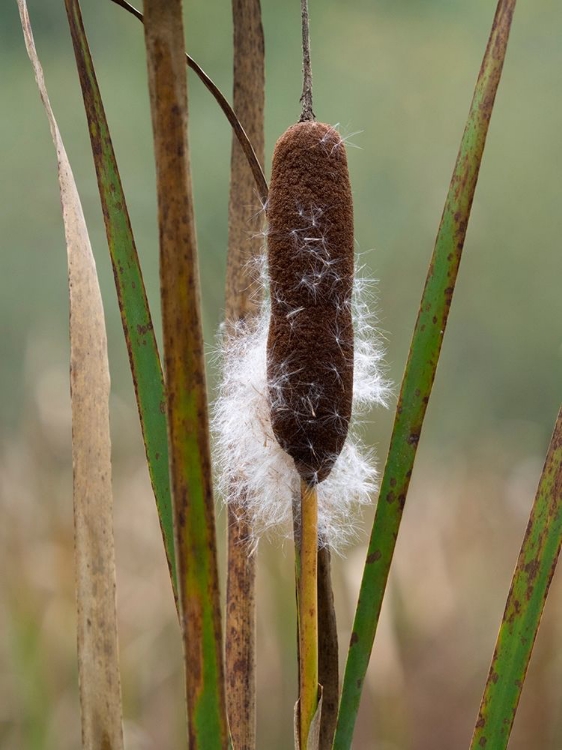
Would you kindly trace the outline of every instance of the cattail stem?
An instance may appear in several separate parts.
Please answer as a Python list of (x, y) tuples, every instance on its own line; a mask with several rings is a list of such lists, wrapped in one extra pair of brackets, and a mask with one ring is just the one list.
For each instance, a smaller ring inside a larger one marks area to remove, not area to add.
[(318, 707), (318, 624), (317, 601), (317, 565), (318, 531), (317, 484), (309, 484), (303, 481), (301, 485), (300, 563), (297, 585), (298, 589), (299, 663), (299, 679), (300, 695), (299, 728), (300, 747), (305, 750), (307, 747), (310, 728)]
[(310, 42), (309, 23), (308, 0), (301, 0), (302, 45), (303, 55), (303, 87), (301, 99), (302, 107), (300, 121), (311, 121), (315, 120), (312, 104), (312, 76), (310, 56)]

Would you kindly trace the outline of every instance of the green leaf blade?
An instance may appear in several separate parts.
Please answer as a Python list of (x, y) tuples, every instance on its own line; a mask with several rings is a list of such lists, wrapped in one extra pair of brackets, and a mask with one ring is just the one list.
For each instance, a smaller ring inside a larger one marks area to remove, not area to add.
[(106, 117), (84, 28), (78, 0), (65, 0), (66, 7), (85, 106), (99, 190), (118, 299), (134, 385), (150, 477), (156, 501), (174, 593), (177, 597), (176, 568), (173, 529), (173, 518), (170, 485), (164, 384), (161, 365), (147, 297), (127, 207)]
[(559, 555), (562, 541), (562, 408), (558, 416), (513, 578), (504, 613), (471, 744), (471, 749), (486, 747), (501, 750), (507, 746), (549, 588)]
[(503, 66), (516, 0), (499, 0), (490, 36), (478, 79), (450, 185), (422, 298), (401, 388), (392, 435), (364, 570), (348, 653), (337, 726), (333, 747), (337, 750), (347, 750), (351, 745), (363, 684), (369, 661), (418, 445), (438, 362), (457, 276), (491, 115)]

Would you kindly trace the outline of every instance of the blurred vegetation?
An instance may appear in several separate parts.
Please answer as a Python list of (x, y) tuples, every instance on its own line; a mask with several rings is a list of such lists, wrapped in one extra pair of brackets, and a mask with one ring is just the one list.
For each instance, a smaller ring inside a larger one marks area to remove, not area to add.
[[(357, 731), (356, 747), (417, 750), (468, 746), (512, 571), (560, 399), (562, 374), (562, 274), (560, 190), (562, 111), (562, 7), (553, 0), (538, 0), (518, 7), (491, 128), (447, 334), (426, 424)], [(0, 13), (0, 144), (0, 234), (3, 246), (0, 279), (0, 494), (3, 516), (0, 550), (2, 613), (0, 617), (0, 747), (36, 750), (77, 747), (79, 730), (73, 603), (71, 484), (65, 246), (50, 137), (25, 52), (15, 3), (4, 3)], [(392, 380), (400, 380), (438, 223), (495, 4), (484, 0), (364, 1), (348, 4), (329, 0), (311, 5), (315, 105), (318, 118), (339, 125), (357, 147), (348, 149), (355, 204), (357, 245), (368, 274), (378, 278), (378, 307)], [(118, 584), (126, 728), (129, 749), (182, 747), (183, 710), (180, 647), (171, 592), (144, 457), (107, 249), (82, 103), (62, 1), (30, 0), (29, 7), (53, 105), (81, 192), (104, 292), (112, 370)], [(158, 309), (157, 236), (153, 157), (142, 31), (138, 23), (109, 2), (82, 0), (83, 9), (154, 314)], [(206, 336), (211, 348), (222, 315), (231, 133), (217, 106), (194, 76), (190, 76), (190, 130)], [(259, 746), (282, 750), (290, 745), (292, 706), (296, 693), (291, 544), (261, 545), (258, 578)], [(517, 749), (562, 747), (560, 627), (562, 592), (555, 577), (510, 747)], [(282, 131), (299, 116), (300, 77), (299, 4), (263, 2), (267, 64), (267, 154)], [(229, 2), (192, 0), (185, 15), (189, 51), (229, 97), (231, 86), (231, 23)], [(362, 540), (335, 569), (342, 647), (345, 651), (363, 561)], [(365, 433), (383, 462), (393, 417), (392, 412), (375, 414)], [(483, 557), (484, 542), (493, 543), (493, 556)]]

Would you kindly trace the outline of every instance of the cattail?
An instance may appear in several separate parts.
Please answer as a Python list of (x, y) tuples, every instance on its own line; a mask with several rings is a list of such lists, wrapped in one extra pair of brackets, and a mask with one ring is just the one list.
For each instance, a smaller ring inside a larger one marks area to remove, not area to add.
[(301, 478), (308, 483), (318, 483), (327, 478), (344, 445), (351, 416), (353, 387), (353, 326), (351, 311), (354, 260), (353, 207), (345, 149), (340, 135), (332, 126), (306, 120), (292, 126), (280, 138), (275, 147), (267, 211), (268, 223), (268, 258), (271, 304), (271, 315), (267, 347), (267, 368), (272, 428), (278, 443), (293, 459)]
[[(382, 369), (382, 350), (369, 297), (373, 284), (353, 271), (353, 218), (343, 139), (333, 127), (305, 121), (288, 129), (276, 146), (269, 196), (266, 206), (268, 255), (257, 258), (256, 269), (261, 307), (257, 315), (219, 332), (221, 380), (213, 411), (214, 455), (219, 491), (237, 507), (243, 507), (252, 528), (254, 544), (265, 534), (293, 537), (293, 499), (300, 494), (300, 474), (308, 483), (318, 481), (318, 528), (320, 544), (339, 552), (355, 535), (357, 510), (370, 502), (377, 488), (377, 474), (372, 455), (361, 443), (353, 422), (376, 404), (386, 404), (389, 390)], [(287, 177), (284, 189), (278, 190), (278, 175)]]

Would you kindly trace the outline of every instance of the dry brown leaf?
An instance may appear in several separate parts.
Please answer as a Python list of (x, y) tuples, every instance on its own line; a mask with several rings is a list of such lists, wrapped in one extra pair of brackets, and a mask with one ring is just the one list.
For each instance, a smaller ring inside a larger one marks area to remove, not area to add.
[(329, 546), (318, 549), (318, 574), (317, 578), (318, 592), (318, 625), (319, 639), (318, 643), (319, 663), (319, 682), (323, 688), (323, 699), (321, 717), (319, 745), (319, 750), (331, 750), (336, 727), (339, 699), (339, 677), (337, 625), (331, 574), (331, 558)]
[(115, 569), (112, 518), (111, 469), (109, 418), (109, 373), (104, 315), (96, 269), (81, 205), (73, 175), (49, 100), (40, 63), (38, 59), (25, 0), (17, 0), (26, 46), (49, 123), (57, 154), (59, 183), (67, 247), (70, 303), (71, 385), (73, 473), (78, 636), (78, 655), (83, 747), (89, 750), (122, 750), (123, 744), (121, 694), (118, 654), (115, 596)]

